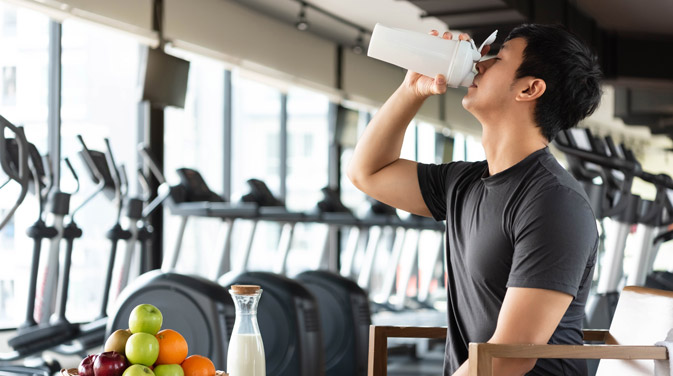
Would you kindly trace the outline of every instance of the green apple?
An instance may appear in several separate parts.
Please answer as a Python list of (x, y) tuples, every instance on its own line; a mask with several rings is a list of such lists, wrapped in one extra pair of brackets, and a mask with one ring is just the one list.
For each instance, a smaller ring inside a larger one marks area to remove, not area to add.
[(129, 337), (126, 343), (125, 350), (126, 357), (131, 364), (141, 364), (149, 367), (155, 363), (159, 354), (159, 342), (155, 336), (147, 333), (135, 333)]
[(156, 376), (184, 376), (184, 372), (182, 368), (179, 364), (167, 364), (165, 365), (159, 365), (154, 368), (154, 372)]
[(120, 329), (112, 333), (108, 338), (105, 343), (104, 350), (105, 352), (110, 351), (115, 351), (121, 355), (125, 355), (125, 346), (128, 339), (132, 334), (129, 329)]
[(136, 365), (132, 365), (126, 369), (122, 375), (123, 376), (155, 376), (155, 375), (151, 369), (146, 366), (138, 364), (134, 364)]
[(162, 312), (154, 306), (150, 304), (142, 304), (135, 307), (132, 311), (129, 317), (129, 328), (133, 334), (142, 332), (154, 335), (161, 329), (163, 319)]

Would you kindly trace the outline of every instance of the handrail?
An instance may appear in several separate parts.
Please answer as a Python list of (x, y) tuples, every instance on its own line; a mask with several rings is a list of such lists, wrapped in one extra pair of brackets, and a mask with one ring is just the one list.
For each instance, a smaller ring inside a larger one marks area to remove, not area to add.
[[(7, 224), (27, 195), (30, 176), (30, 172), (28, 166), (28, 143), (23, 128), (15, 126), (2, 116), (0, 114), (0, 165), (8, 176), (19, 183), (21, 187), (20, 193), (15, 203), (0, 222), (0, 230)], [(4, 128), (8, 128), (15, 133), (18, 146), (18, 171), (14, 171), (11, 167), (9, 161), (6, 160), (6, 139), (4, 135)]]

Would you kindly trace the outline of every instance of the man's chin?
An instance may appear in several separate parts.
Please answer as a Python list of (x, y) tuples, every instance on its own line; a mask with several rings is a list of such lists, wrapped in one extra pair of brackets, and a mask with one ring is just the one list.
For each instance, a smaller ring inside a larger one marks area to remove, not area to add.
[(461, 103), (464, 109), (470, 111), (471, 103), (471, 98), (468, 98), (469, 94), (466, 94), (462, 99)]

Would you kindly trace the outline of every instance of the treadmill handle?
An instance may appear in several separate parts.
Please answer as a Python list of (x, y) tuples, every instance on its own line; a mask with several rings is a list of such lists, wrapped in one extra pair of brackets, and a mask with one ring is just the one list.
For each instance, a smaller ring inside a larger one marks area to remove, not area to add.
[(632, 175), (638, 173), (641, 169), (640, 164), (621, 159), (613, 159), (609, 157), (602, 156), (592, 152), (576, 148), (554, 141), (555, 146), (561, 151), (567, 154), (578, 157), (587, 161), (606, 167), (621, 171), (627, 174), (631, 174)]
[(138, 144), (138, 150), (144, 158), (146, 162), (147, 162), (152, 173), (156, 178), (160, 184), (166, 183), (166, 180), (157, 163), (153, 156), (152, 157), (151, 151), (147, 146), (143, 144)]
[(673, 230), (669, 230), (669, 231), (659, 235), (654, 239), (653, 243), (656, 244), (664, 243), (673, 240)]
[[(20, 193), (15, 203), (12, 207), (0, 221), (0, 230), (7, 224), (27, 195), (30, 176), (30, 172), (28, 168), (28, 160), (29, 146), (23, 128), (15, 126), (0, 115), (0, 162), (7, 175), (19, 183), (21, 187)], [(18, 174), (13, 171), (5, 157), (7, 152), (5, 149), (6, 144), (6, 140), (4, 136), (4, 130), (5, 126), (15, 133), (18, 146)]]
[(93, 172), (94, 177), (99, 181), (96, 183), (100, 184), (105, 185), (105, 178), (100, 170), (99, 170), (94, 161), (90, 151), (83, 139), (82, 135), (79, 134), (76, 136), (82, 146), (83, 155), (92, 172)]

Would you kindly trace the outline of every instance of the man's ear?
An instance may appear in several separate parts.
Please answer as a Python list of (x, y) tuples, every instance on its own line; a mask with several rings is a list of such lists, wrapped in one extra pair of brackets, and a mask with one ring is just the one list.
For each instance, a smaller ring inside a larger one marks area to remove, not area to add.
[(546, 88), (546, 84), (543, 79), (537, 78), (531, 78), (527, 80), (521, 80), (526, 84), (516, 96), (516, 101), (524, 102), (536, 100), (538, 98), (545, 92)]

